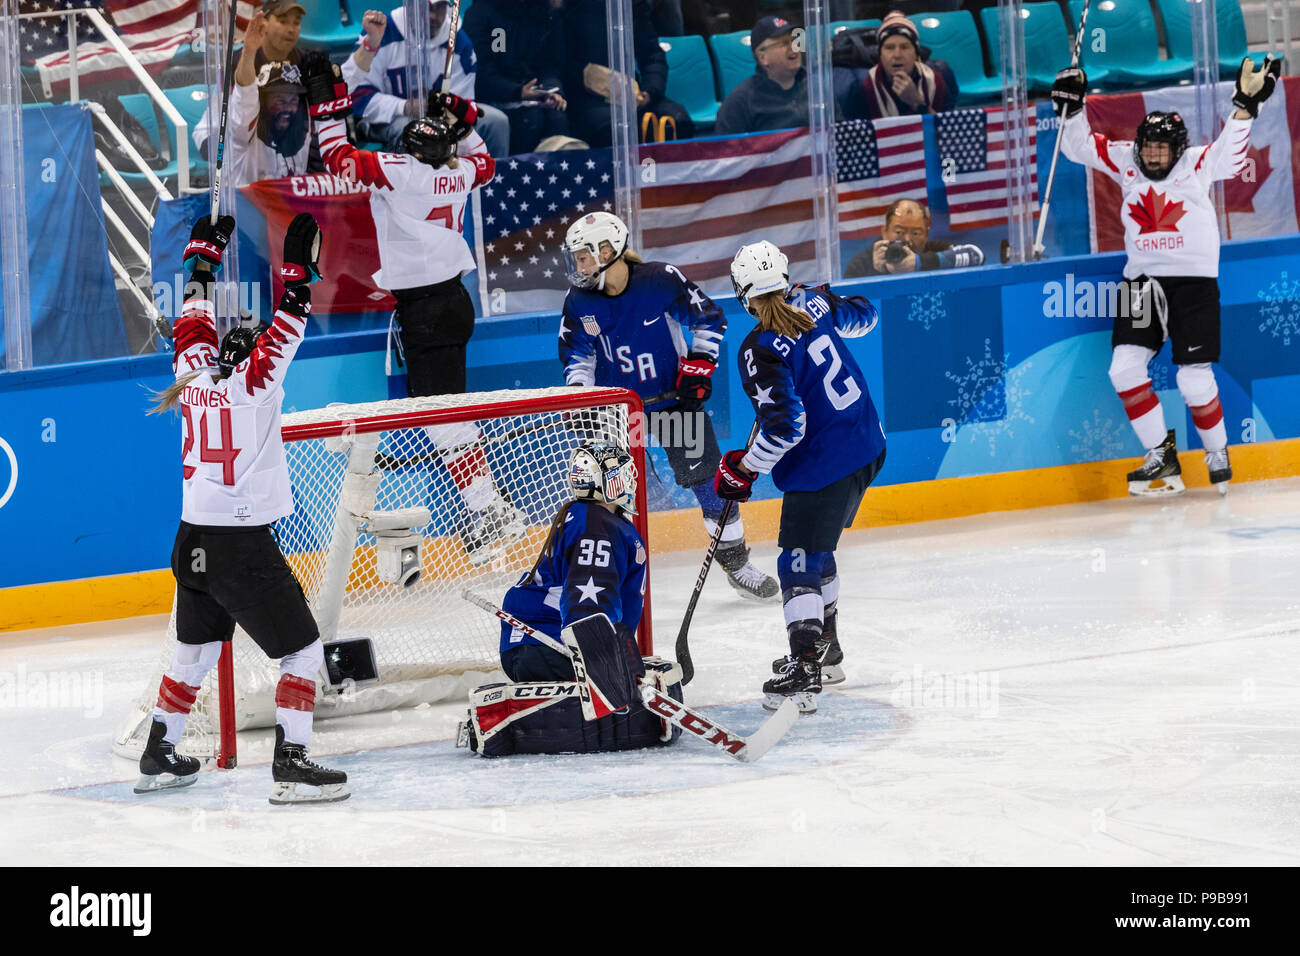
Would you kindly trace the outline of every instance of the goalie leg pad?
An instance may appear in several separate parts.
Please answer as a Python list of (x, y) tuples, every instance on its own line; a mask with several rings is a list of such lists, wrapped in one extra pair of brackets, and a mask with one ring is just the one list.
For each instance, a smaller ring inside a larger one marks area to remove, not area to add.
[(616, 628), (604, 614), (594, 614), (575, 622), (563, 630), (563, 640), (572, 653), (574, 671), (579, 685), (588, 685), (589, 695), (584, 693), (583, 700), (589, 710), (588, 719), (600, 718), (611, 712), (625, 711), (640, 699), (636, 681), (646, 673), (632, 630), (621, 625)]
[[(583, 719), (577, 683), (569, 681), (490, 684), (471, 691), (468, 725), (468, 746), (475, 752), (488, 757), (525, 754), (591, 753), (645, 748), (669, 744), (680, 735), (680, 730), (665, 723), (638, 703), (623, 714), (611, 714), (591, 722)], [(647, 677), (676, 680), (662, 689), (675, 700), (682, 701), (680, 674), (671, 663), (657, 658), (646, 658)]]

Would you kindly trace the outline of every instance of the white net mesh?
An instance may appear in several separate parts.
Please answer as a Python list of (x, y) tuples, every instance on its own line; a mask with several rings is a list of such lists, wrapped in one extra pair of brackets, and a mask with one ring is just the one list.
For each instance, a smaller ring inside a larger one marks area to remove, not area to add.
[[(629, 431), (629, 410), (612, 390), (558, 388), (466, 394), (337, 406), (283, 416), (285, 446), (295, 498), (295, 514), (276, 523), (276, 537), (309, 602), (324, 640), (371, 638), (381, 679), (343, 693), (318, 692), (316, 719), (413, 705), (460, 695), (497, 673), (499, 623), (460, 597), (465, 588), (497, 600), (534, 561), (558, 507), (569, 498), (568, 465), (573, 448), (586, 439), (638, 445)], [(272, 725), (279, 668), (238, 628), (234, 640), (236, 729)], [(113, 749), (126, 756), (137, 755), (143, 746), (162, 674), (171, 661), (176, 639), (174, 611), (157, 667), (122, 726)], [(217, 669), (206, 678), (188, 722), (181, 751), (198, 757), (215, 756), (218, 746)], [(415, 566), (411, 547), (418, 544), (418, 577), (413, 583), (401, 584), (403, 548), (407, 575)], [(545, 411), (560, 403), (576, 407)]]

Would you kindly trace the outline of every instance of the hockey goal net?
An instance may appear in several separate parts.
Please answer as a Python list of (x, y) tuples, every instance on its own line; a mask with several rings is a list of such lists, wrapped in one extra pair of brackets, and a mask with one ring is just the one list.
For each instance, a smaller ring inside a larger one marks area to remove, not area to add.
[[(317, 720), (450, 699), (499, 675), (499, 622), (462, 598), (467, 589), (496, 600), (533, 564), (556, 510), (569, 499), (568, 464), (574, 447), (586, 440), (612, 441), (630, 449), (639, 474), (636, 525), (646, 540), (644, 427), (639, 397), (624, 389), (554, 388), (448, 395), (329, 407), (284, 415), (282, 433), (295, 498), (295, 513), (275, 523), (276, 538), (304, 591), (325, 643), (368, 637), (373, 643), (379, 680), (334, 691), (318, 680)], [(238, 627), (219, 664), (205, 679), (189, 719), (181, 752), (234, 766), (236, 730), (273, 725), (278, 667)], [(138, 757), (146, 739), (159, 682), (177, 644), (174, 609), (157, 665), (120, 728), (113, 749), (122, 756)], [(651, 653), (649, 576), (639, 639), (643, 653)]]

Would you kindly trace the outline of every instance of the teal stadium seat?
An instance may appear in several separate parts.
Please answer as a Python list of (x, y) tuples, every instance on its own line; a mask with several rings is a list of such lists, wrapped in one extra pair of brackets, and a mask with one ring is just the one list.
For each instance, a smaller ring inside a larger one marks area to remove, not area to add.
[[(1237, 0), (1216, 0), (1217, 38), (1220, 74), (1222, 78), (1235, 78), (1243, 57), (1249, 55), (1256, 65), (1262, 65), (1266, 53), (1249, 54), (1243, 16)], [(1194, 52), (1190, 0), (1155, 0), (1157, 11), (1164, 25), (1170, 56), (1194, 61)]]
[(860, 20), (848, 20), (834, 21), (829, 24), (830, 31), (832, 36), (847, 29), (854, 28), (858, 28), (879, 27), (882, 21), (879, 19), (864, 19)]
[[(1027, 80), (1029, 89), (1036, 92), (1049, 91), (1058, 71), (1069, 67), (1071, 60), (1070, 52), (1073, 36), (1068, 33), (1063, 13), (1057, 3), (1045, 1), (1023, 4)], [(1002, 69), (996, 6), (980, 10), (980, 18), (995, 75), (1000, 75)], [(1089, 81), (1095, 85), (1106, 78), (1106, 70), (1099, 68), (1095, 71), (1089, 70)]]
[[(299, 46), (303, 48), (323, 48), (332, 54), (350, 52), (356, 48), (357, 41), (362, 31), (361, 21), (367, 6), (358, 0), (346, 0), (347, 9), (352, 22), (346, 26), (342, 22), (340, 0), (312, 0), (303, 4), (306, 11), (302, 21)], [(462, 1), (461, 17), (468, 5)]]
[(931, 50), (931, 59), (943, 59), (952, 69), (958, 84), (958, 106), (981, 102), (1001, 95), (1002, 84), (1000, 77), (990, 78), (984, 72), (979, 36), (972, 14), (964, 9), (945, 13), (920, 13), (911, 18), (918, 31), (920, 43)]
[[(1137, 86), (1154, 86), (1171, 85), (1192, 79), (1193, 64), (1190, 59), (1171, 56), (1168, 60), (1160, 60), (1154, 16), (1146, 0), (1101, 0), (1091, 6), (1087, 23), (1087, 33), (1082, 46), (1081, 63), (1092, 82), (1099, 82), (1112, 89), (1127, 89)], [(1084, 0), (1070, 0), (1069, 6), (1073, 23), (1078, 25)], [(1104, 68), (1108, 75), (1101, 82), (1091, 76), (1096, 67)], [(1104, 41), (1104, 51), (1093, 50), (1094, 38)]]
[[(192, 138), (194, 128), (207, 106), (207, 90), (202, 84), (162, 91), (188, 124), (190, 177), (207, 172), (208, 165), (205, 153), (196, 146)], [(148, 94), (123, 94), (117, 98), (125, 110), (141, 124), (160, 153), (162, 148), (161, 130), (154, 104)], [(164, 167), (153, 172), (163, 182), (178, 176), (175, 129), (170, 122), (164, 122), (173, 159)], [(133, 168), (117, 170), (128, 183), (137, 183), (145, 181), (144, 174)]]
[(712, 64), (704, 38), (695, 35), (660, 38), (659, 43), (666, 56), (668, 70), (666, 96), (684, 106), (696, 127), (710, 127), (714, 124), (720, 104), (715, 95), (715, 81)]
[(755, 61), (750, 48), (750, 30), (743, 30), (724, 34), (714, 34), (707, 39), (714, 58), (718, 87), (718, 101), (724, 100), (733, 89), (755, 72)]

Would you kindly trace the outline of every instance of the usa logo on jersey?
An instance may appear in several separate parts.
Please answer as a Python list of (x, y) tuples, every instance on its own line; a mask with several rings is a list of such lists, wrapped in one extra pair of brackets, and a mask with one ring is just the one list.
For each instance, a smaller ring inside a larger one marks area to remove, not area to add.
[(601, 330), (597, 321), (595, 315), (585, 315), (580, 318), (580, 321), (588, 335), (593, 336), (599, 335)]

